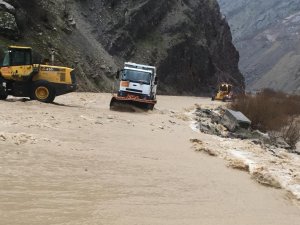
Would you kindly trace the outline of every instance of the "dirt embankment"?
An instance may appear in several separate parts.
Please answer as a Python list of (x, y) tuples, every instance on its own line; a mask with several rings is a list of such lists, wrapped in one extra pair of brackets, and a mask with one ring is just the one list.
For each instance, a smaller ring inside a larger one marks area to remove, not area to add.
[(250, 179), (247, 174), (236, 170), (228, 169), (222, 160), (195, 151), (189, 139), (199, 139), (209, 146), (228, 145), (228, 143), (213, 136), (193, 132), (190, 128), (189, 113), (196, 103), (202, 105), (221, 104), (204, 98), (159, 96), (157, 108), (152, 112), (141, 112), (133, 113), (109, 111), (110, 94), (74, 93), (57, 98), (57, 104), (44, 104), (37, 102), (12, 99), (0, 103), (0, 185), (0, 225), (77, 224), (129, 224), (159, 224), (163, 225), (202, 224), (278, 224), (297, 224), (300, 219), (300, 211), (287, 196), (285, 191), (265, 187)]

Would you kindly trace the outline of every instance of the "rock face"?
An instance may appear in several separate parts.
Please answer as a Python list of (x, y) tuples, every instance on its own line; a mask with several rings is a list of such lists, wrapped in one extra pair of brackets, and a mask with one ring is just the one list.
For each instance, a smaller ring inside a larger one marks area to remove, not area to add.
[(216, 1), (194, 0), (171, 0), (167, 1), (147, 0), (124, 1), (118, 0), (79, 0), (75, 1), (63, 0), (52, 1), (36, 0), (32, 1), (12, 0), (7, 2), (16, 8), (15, 17), (22, 36), (20, 41), (31, 45), (44, 57), (48, 56), (51, 48), (56, 50), (56, 60), (62, 64), (75, 67), (80, 79), (82, 89), (93, 90), (110, 90), (115, 71), (122, 66), (124, 61), (133, 61), (139, 63), (151, 64), (157, 66), (160, 80), (160, 93), (177, 94), (194, 94), (207, 93), (211, 87), (216, 85), (218, 81), (229, 81), (242, 88), (244, 87), (244, 79), (239, 71), (238, 66), (239, 55), (232, 43), (232, 39), (229, 27), (226, 21), (221, 15)]
[(226, 16), (230, 24), (234, 39), (234, 42), (241, 55), (240, 68), (245, 77), (248, 88), (252, 90), (259, 89), (267, 87), (293, 93), (300, 94), (300, 71), (299, 67), (300, 61), (300, 43), (299, 39), (300, 25), (300, 0), (218, 0), (220, 4), (221, 10)]
[(17, 39), (19, 36), (19, 31), (14, 14), (15, 10), (15, 8), (7, 2), (0, 0), (0, 34), (9, 38), (13, 39)]

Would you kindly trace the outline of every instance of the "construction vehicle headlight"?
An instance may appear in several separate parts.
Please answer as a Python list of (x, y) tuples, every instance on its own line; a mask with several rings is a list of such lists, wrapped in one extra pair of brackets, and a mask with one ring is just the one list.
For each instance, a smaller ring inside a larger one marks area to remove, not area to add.
[(129, 82), (127, 81), (121, 81), (120, 86), (125, 87), (129, 87)]

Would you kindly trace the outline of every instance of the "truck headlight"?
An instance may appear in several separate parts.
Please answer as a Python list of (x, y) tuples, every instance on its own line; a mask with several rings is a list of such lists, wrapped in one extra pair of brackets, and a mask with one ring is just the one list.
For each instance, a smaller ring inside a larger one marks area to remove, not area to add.
[(129, 81), (121, 81), (120, 86), (123, 87), (129, 87)]

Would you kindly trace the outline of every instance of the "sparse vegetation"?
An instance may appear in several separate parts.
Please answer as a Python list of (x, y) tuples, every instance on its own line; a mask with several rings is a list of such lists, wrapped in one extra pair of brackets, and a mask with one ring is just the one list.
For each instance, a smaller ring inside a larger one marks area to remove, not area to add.
[(282, 136), (287, 143), (294, 148), (300, 139), (300, 121), (297, 119), (293, 117), (289, 120), (289, 123), (281, 129), (281, 132)]
[(282, 92), (278, 92), (270, 89), (266, 89), (261, 92), (255, 95), (246, 95), (238, 97), (236, 101), (229, 106), (234, 110), (240, 111), (246, 115), (252, 122), (252, 128), (260, 130), (266, 132), (275, 132), (280, 134), (289, 145), (293, 148), (295, 148), (295, 146), (300, 139), (300, 96), (296, 95), (288, 95)]

